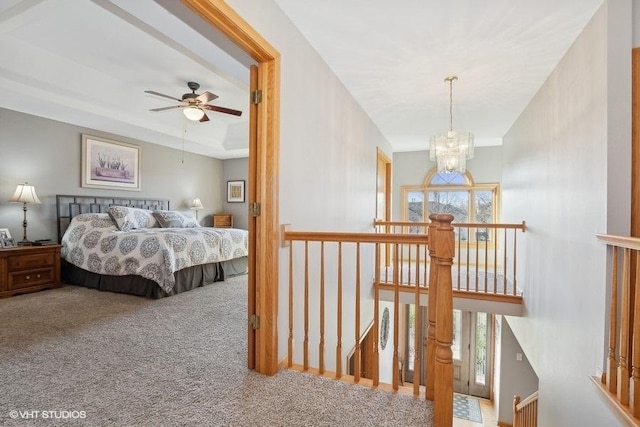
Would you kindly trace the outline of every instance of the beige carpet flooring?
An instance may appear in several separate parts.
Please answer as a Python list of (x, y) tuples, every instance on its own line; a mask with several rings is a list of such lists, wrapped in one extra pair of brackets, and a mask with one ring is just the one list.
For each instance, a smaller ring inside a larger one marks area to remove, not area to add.
[(432, 424), (432, 410), (429, 402), (310, 375), (285, 371), (271, 377), (259, 375), (246, 369), (246, 278), (241, 276), (168, 298), (156, 300), (92, 290), (73, 286), (0, 300), (0, 426), (385, 426), (428, 426)]

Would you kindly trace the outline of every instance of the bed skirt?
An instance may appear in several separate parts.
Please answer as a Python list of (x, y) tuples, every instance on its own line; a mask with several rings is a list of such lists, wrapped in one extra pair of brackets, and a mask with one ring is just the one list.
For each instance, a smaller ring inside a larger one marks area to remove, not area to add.
[(62, 281), (66, 283), (104, 291), (123, 293), (151, 298), (160, 298), (184, 292), (219, 281), (224, 281), (226, 276), (232, 276), (247, 273), (247, 256), (223, 262), (199, 265), (183, 269), (174, 273), (175, 283), (172, 293), (168, 294), (154, 281), (135, 275), (116, 276), (102, 275), (84, 270), (62, 259)]

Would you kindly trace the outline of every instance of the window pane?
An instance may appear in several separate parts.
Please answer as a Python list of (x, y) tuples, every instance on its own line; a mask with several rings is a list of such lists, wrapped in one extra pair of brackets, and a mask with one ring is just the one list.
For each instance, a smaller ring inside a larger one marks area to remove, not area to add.
[(493, 214), (493, 191), (489, 190), (478, 190), (474, 192), (475, 196), (475, 205), (476, 209), (475, 216), (475, 222), (488, 223), (494, 223)]
[(451, 214), (454, 218), (454, 222), (468, 222), (469, 196), (469, 191), (440, 191), (436, 192), (429, 192), (429, 213), (446, 214)]
[(424, 222), (423, 218), (424, 206), (424, 193), (421, 191), (409, 191), (407, 194), (408, 217), (408, 221), (413, 222)]
[(408, 358), (407, 363), (409, 372), (414, 370), (415, 346), (415, 331), (416, 333), (415, 324), (415, 305), (411, 304), (408, 307), (408, 320), (407, 324), (408, 326), (408, 337), (407, 335), (409, 349), (408, 354)]
[(468, 184), (466, 176), (458, 172), (441, 172), (435, 174), (431, 180), (429, 185), (463, 185)]
[(476, 343), (475, 356), (476, 354), (475, 363), (475, 383), (484, 385), (486, 380), (487, 350), (487, 313), (477, 313), (476, 318)]
[(454, 310), (453, 315), (453, 343), (452, 345), (453, 359), (460, 360), (462, 356), (461, 353), (462, 349), (461, 348), (462, 324), (462, 310)]

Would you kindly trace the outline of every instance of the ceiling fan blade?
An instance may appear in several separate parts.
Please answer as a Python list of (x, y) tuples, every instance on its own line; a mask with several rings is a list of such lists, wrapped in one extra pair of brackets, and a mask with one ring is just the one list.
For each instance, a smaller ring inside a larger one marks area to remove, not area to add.
[(210, 120), (206, 114), (206, 112), (201, 119), (200, 118), (199, 122), (206, 122)]
[(180, 105), (175, 106), (166, 107), (151, 109), (148, 111), (152, 111), (156, 112), (161, 111), (178, 108), (182, 108), (184, 106)]
[(182, 102), (182, 100), (174, 97), (157, 92), (153, 91), (143, 91), (146, 93), (162, 97), (166, 98), (180, 102)]
[(210, 92), (206, 91), (207, 92), (204, 92), (200, 95), (196, 97), (196, 100), (200, 101), (203, 105), (209, 102), (218, 98), (218, 96)]
[(209, 105), (202, 105), (201, 108), (208, 110), (224, 113), (233, 115), (237, 116), (241, 116), (242, 112), (242, 111), (217, 106)]

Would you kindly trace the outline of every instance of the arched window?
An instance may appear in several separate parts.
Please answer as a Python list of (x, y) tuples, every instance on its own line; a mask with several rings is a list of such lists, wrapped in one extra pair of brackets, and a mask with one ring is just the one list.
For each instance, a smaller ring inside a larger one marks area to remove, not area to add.
[[(468, 171), (464, 173), (454, 172), (444, 172), (438, 173), (434, 167), (426, 176), (422, 185), (402, 186), (403, 208), (403, 221), (427, 222), (430, 214), (435, 213), (440, 214), (445, 213), (453, 215), (455, 223), (497, 223), (498, 192), (499, 184), (476, 184)], [(477, 240), (482, 240), (483, 236), (478, 236)]]

